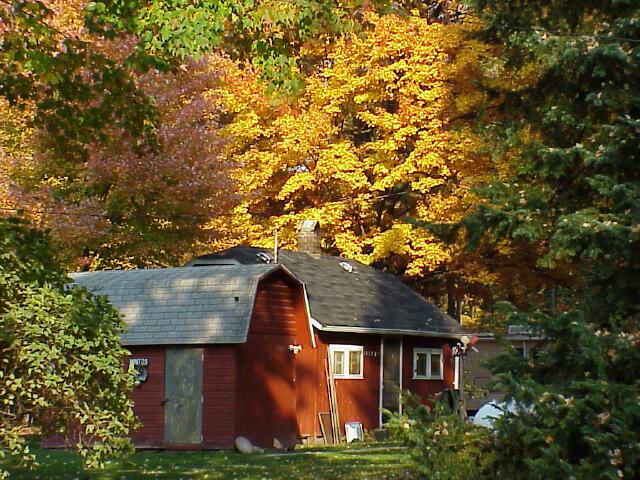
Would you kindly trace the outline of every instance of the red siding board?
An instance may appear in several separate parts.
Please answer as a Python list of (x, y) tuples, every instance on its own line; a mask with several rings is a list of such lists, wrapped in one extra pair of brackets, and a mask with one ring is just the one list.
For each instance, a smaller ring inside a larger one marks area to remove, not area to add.
[[(235, 415), (236, 347), (232, 345), (210, 345), (204, 347), (203, 382), (203, 446), (207, 448), (232, 448), (235, 437)], [(150, 346), (148, 347), (129, 347), (133, 358), (149, 358), (148, 380), (132, 391), (131, 397), (134, 402), (134, 412), (142, 422), (143, 426), (131, 434), (136, 447), (173, 448), (164, 444), (164, 406), (162, 402), (165, 397), (165, 346)]]
[[(430, 403), (436, 395), (444, 389), (453, 387), (453, 363), (450, 357), (446, 353), (447, 348), (443, 348), (447, 343), (445, 340), (432, 338), (418, 337), (404, 337), (403, 344), (403, 388), (419, 396), (423, 403)], [(444, 356), (443, 380), (435, 380), (413, 379), (413, 358), (414, 348), (442, 348)]]
[[(297, 404), (304, 403), (303, 414), (314, 416), (315, 412), (308, 412), (307, 402), (300, 402), (301, 398), (298, 382), (304, 383), (307, 377), (305, 357), (309, 355), (311, 350), (306, 313), (301, 285), (287, 276), (284, 272), (276, 272), (261, 281), (258, 288), (247, 342), (238, 347), (238, 390), (236, 417), (238, 435), (246, 436), (257, 445), (271, 448), (274, 437), (285, 444), (293, 444), (301, 435), (301, 411)], [(289, 350), (289, 345), (300, 345), (304, 348), (297, 356)]]
[[(247, 343), (243, 345), (209, 345), (204, 347), (203, 384), (203, 448), (232, 448), (236, 435), (245, 435), (259, 445), (270, 447), (274, 436), (285, 442), (291, 442), (300, 437), (321, 436), (316, 413), (329, 410), (324, 365), (329, 344), (362, 345), (368, 354), (364, 356), (364, 379), (336, 379), (336, 389), (342, 432), (346, 421), (360, 421), (366, 430), (378, 427), (380, 384), (380, 335), (316, 333), (317, 348), (312, 348), (302, 293), (294, 288), (290, 292), (289, 299), (295, 313), (293, 326), (279, 315), (276, 308), (271, 314), (253, 318)], [(165, 353), (164, 346), (143, 347), (129, 347), (133, 358), (149, 358), (148, 379), (131, 393), (135, 412), (144, 425), (131, 434), (137, 447), (171, 448), (163, 444)], [(451, 388), (453, 380), (453, 361), (445, 355), (444, 380), (413, 380), (413, 348), (442, 348), (446, 341), (419, 337), (403, 337), (403, 387), (419, 395), (423, 402), (428, 402), (444, 388)], [(304, 346), (296, 357), (287, 349), (292, 344)], [(255, 302), (269, 302), (269, 295), (263, 295)]]
[(318, 362), (322, 372), (322, 387), (318, 390), (319, 404), (324, 412), (329, 412), (328, 396), (324, 370), (324, 360), (327, 356), (328, 346), (332, 344), (361, 345), (366, 352), (372, 352), (376, 356), (364, 355), (363, 379), (335, 379), (337, 401), (341, 426), (341, 430), (344, 434), (344, 423), (352, 421), (361, 422), (365, 429), (377, 428), (379, 423), (380, 379), (380, 339), (379, 335), (361, 334), (352, 334), (322, 333), (318, 337), (319, 341)]
[(142, 424), (142, 427), (132, 432), (131, 437), (137, 447), (162, 447), (164, 432), (164, 411), (163, 400), (165, 396), (165, 348), (160, 346), (151, 346), (145, 347), (133, 346), (128, 348), (132, 355), (125, 359), (125, 368), (128, 368), (129, 358), (145, 358), (149, 359), (147, 380), (133, 390), (130, 396), (134, 404), (134, 412)]
[[(329, 344), (362, 345), (365, 351), (375, 355), (364, 355), (363, 379), (335, 379), (337, 401), (342, 433), (344, 433), (344, 423), (351, 421), (360, 421), (365, 429), (377, 428), (379, 423), (380, 383), (380, 336), (372, 334), (343, 334), (320, 332), (316, 334), (318, 347), (316, 365), (317, 386), (315, 390), (317, 411), (329, 411), (328, 395), (324, 371), (324, 360), (327, 356)], [(444, 380), (413, 380), (413, 347), (442, 348), (447, 342), (441, 339), (418, 337), (403, 337), (403, 352), (402, 365), (403, 389), (407, 389), (419, 396), (422, 402), (428, 402), (444, 388), (452, 388), (453, 378), (453, 362), (445, 356), (444, 363)]]
[(233, 447), (235, 437), (236, 381), (236, 347), (232, 345), (211, 345), (204, 348), (203, 383), (203, 445), (208, 448), (229, 448)]

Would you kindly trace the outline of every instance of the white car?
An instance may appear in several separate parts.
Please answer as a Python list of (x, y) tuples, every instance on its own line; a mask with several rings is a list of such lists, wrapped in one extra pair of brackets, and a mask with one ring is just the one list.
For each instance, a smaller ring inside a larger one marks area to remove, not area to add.
[(473, 423), (476, 425), (488, 428), (493, 428), (493, 422), (507, 411), (512, 412), (516, 412), (518, 409), (516, 403), (512, 401), (510, 402), (505, 402), (493, 400), (481, 406), (473, 418)]

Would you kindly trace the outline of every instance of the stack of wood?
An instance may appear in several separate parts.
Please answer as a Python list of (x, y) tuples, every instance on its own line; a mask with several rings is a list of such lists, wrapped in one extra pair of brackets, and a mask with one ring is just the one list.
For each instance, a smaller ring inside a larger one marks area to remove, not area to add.
[(341, 442), (340, 421), (339, 416), (337, 399), (334, 379), (332, 370), (330, 367), (330, 358), (325, 359), (325, 373), (328, 391), (330, 412), (326, 413), (318, 413), (322, 433), (326, 444), (336, 444)]

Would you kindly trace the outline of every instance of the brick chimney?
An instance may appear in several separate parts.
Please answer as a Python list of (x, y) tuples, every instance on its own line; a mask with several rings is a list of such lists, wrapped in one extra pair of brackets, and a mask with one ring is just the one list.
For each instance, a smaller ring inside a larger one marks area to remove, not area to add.
[(303, 220), (298, 225), (297, 231), (298, 233), (298, 242), (297, 247), (298, 251), (305, 252), (316, 258), (320, 258), (321, 252), (320, 240), (321, 234), (320, 223), (316, 220)]

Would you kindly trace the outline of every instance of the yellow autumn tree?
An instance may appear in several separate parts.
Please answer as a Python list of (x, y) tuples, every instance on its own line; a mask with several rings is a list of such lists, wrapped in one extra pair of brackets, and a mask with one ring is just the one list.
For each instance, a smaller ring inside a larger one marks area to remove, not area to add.
[(39, 212), (40, 205), (37, 198), (26, 193), (15, 180), (14, 175), (17, 169), (25, 169), (30, 165), (34, 155), (34, 150), (32, 140), (35, 134), (33, 126), (33, 109), (25, 107), (21, 109), (11, 106), (5, 99), (0, 99), (0, 116), (2, 120), (0, 124), (0, 216), (13, 216), (20, 212), (24, 213), (35, 224), (42, 228), (41, 216)]
[(492, 171), (485, 157), (476, 153), (478, 144), (468, 120), (483, 101), (483, 94), (473, 87), (472, 80), (482, 74), (481, 63), (491, 60), (485, 45), (469, 39), (473, 25), (432, 23), (419, 16), (371, 16), (368, 36), (347, 38), (337, 44), (320, 73), (309, 78), (304, 92), (293, 102), (266, 96), (258, 79), (249, 69), (227, 69), (226, 88), (217, 94), (226, 113), (225, 133), (231, 138), (225, 154), (239, 167), (235, 174), (243, 197), (232, 215), (214, 219), (210, 226), (226, 232), (211, 249), (221, 249), (235, 244), (272, 245), (274, 228), (279, 228), (282, 247), (295, 247), (296, 227), (300, 219), (319, 219), (322, 229), (325, 250), (389, 269), (420, 285), (429, 285), (429, 278), (444, 271), (458, 283), (485, 283), (491, 280), (480, 266), (463, 265), (461, 248), (447, 245), (407, 219), (429, 222), (456, 221), (472, 198), (469, 190)]

